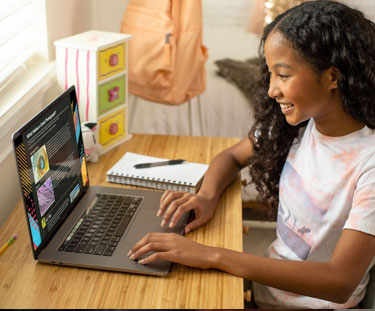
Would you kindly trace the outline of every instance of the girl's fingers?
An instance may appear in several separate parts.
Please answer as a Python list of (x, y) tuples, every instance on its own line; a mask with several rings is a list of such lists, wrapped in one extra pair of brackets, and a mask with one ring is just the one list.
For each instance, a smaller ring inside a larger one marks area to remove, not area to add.
[[(182, 204), (183, 204), (189, 201), (190, 196), (186, 194), (181, 197), (182, 198), (176, 199), (170, 203), (166, 211), (165, 211), (161, 225), (163, 227), (167, 224), (172, 216), (177, 212), (178, 212)], [(180, 215), (178, 218), (181, 217)]]
[(160, 201), (160, 206), (158, 211), (157, 214), (158, 217), (162, 215), (165, 211), (168, 206), (169, 206), (171, 202), (183, 196), (184, 193), (182, 192), (177, 192), (169, 191), (167, 190), (162, 196), (161, 200)]
[(169, 228), (174, 228), (177, 223), (184, 213), (189, 211), (190, 210), (194, 209), (195, 206), (191, 204), (190, 200), (189, 199), (184, 202), (180, 202), (182, 203), (180, 204), (175, 212), (172, 217), (169, 224)]
[(140, 264), (146, 265), (151, 263), (156, 260), (168, 260), (168, 256), (167, 253), (153, 253), (151, 255), (140, 260), (137, 262)]
[(135, 260), (140, 257), (148, 253), (153, 251), (156, 252), (164, 252), (168, 250), (167, 244), (163, 242), (149, 242), (136, 250), (133, 254), (132, 252), (129, 257), (131, 260)]
[(149, 233), (144, 236), (136, 243), (134, 245), (130, 251), (128, 253), (129, 258), (132, 254), (133, 254), (139, 251), (141, 248), (150, 243), (163, 243), (165, 239), (165, 236), (159, 233)]
[(163, 194), (160, 200), (160, 204), (162, 204), (162, 203), (169, 194), (170, 193), (172, 192), (170, 190), (166, 190)]
[(204, 222), (204, 220), (200, 218), (197, 218), (187, 224), (185, 227), (185, 234), (189, 233), (189, 232), (194, 230), (200, 227)]
[[(156, 233), (148, 233), (139, 241), (135, 244), (131, 250), (127, 254), (130, 259), (135, 260), (140, 257), (150, 252), (155, 252), (146, 258), (152, 257), (148, 260), (143, 264), (149, 263), (157, 259), (163, 259), (162, 257), (170, 251), (176, 248), (176, 243), (172, 241), (174, 241), (177, 235), (176, 234)], [(154, 254), (158, 254), (154, 256)]]
[(137, 263), (144, 264), (148, 264), (156, 260), (166, 260), (177, 263), (194, 267), (203, 268), (209, 268), (210, 264), (209, 262), (212, 255), (210, 252), (210, 247), (202, 245), (177, 234), (171, 233), (151, 233), (143, 237), (140, 242), (135, 245), (129, 255), (131, 259), (136, 260), (140, 259)]

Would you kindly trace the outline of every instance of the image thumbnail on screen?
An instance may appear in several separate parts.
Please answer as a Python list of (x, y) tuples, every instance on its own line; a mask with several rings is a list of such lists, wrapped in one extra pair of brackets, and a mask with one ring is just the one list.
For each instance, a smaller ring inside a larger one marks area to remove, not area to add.
[(53, 188), (52, 179), (48, 178), (42, 186), (37, 190), (37, 194), (41, 216), (43, 216), (55, 200), (55, 198)]
[(31, 160), (33, 172), (35, 183), (38, 183), (39, 180), (43, 178), (43, 177), (49, 170), (49, 164), (46, 147), (43, 145), (31, 158)]

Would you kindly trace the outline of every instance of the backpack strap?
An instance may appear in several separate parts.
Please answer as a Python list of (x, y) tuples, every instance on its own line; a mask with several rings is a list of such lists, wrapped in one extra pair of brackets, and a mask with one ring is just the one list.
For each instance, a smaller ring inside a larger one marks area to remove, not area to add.
[(177, 43), (180, 33), (180, 11), (181, 9), (180, 2), (185, 0), (170, 0), (171, 10), (171, 15), (174, 26), (174, 31), (173, 35), (175, 36)]
[(180, 32), (180, 1), (184, 1), (182, 0), (168, 0), (169, 2), (171, 19), (173, 23), (173, 33), (166, 33), (165, 35), (164, 56), (164, 61), (166, 66), (170, 66), (171, 64), (171, 53), (170, 40), (170, 36), (173, 35), (176, 43), (177, 44)]

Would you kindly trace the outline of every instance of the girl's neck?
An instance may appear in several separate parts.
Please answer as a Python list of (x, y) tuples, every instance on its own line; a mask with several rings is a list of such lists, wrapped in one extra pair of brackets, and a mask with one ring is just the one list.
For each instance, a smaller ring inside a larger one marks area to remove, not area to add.
[(327, 113), (323, 116), (314, 118), (317, 130), (323, 135), (335, 137), (344, 136), (361, 129), (366, 125), (364, 123), (355, 119), (343, 110), (343, 106), (341, 96), (338, 91), (333, 94)]
[(344, 136), (361, 129), (366, 125), (362, 122), (354, 119), (351, 116), (345, 113), (345, 115), (335, 118), (320, 119), (320, 120), (315, 119), (316, 129), (322, 134), (327, 136), (336, 137)]

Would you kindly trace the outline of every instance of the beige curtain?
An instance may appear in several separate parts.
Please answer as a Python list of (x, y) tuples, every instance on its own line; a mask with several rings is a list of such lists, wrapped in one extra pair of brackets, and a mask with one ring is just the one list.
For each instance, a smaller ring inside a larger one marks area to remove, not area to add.
[(254, 0), (254, 4), (253, 4), (251, 16), (247, 29), (247, 31), (254, 33), (261, 34), (264, 26), (272, 22), (276, 16), (282, 13), (288, 9), (301, 3), (307, 0)]

